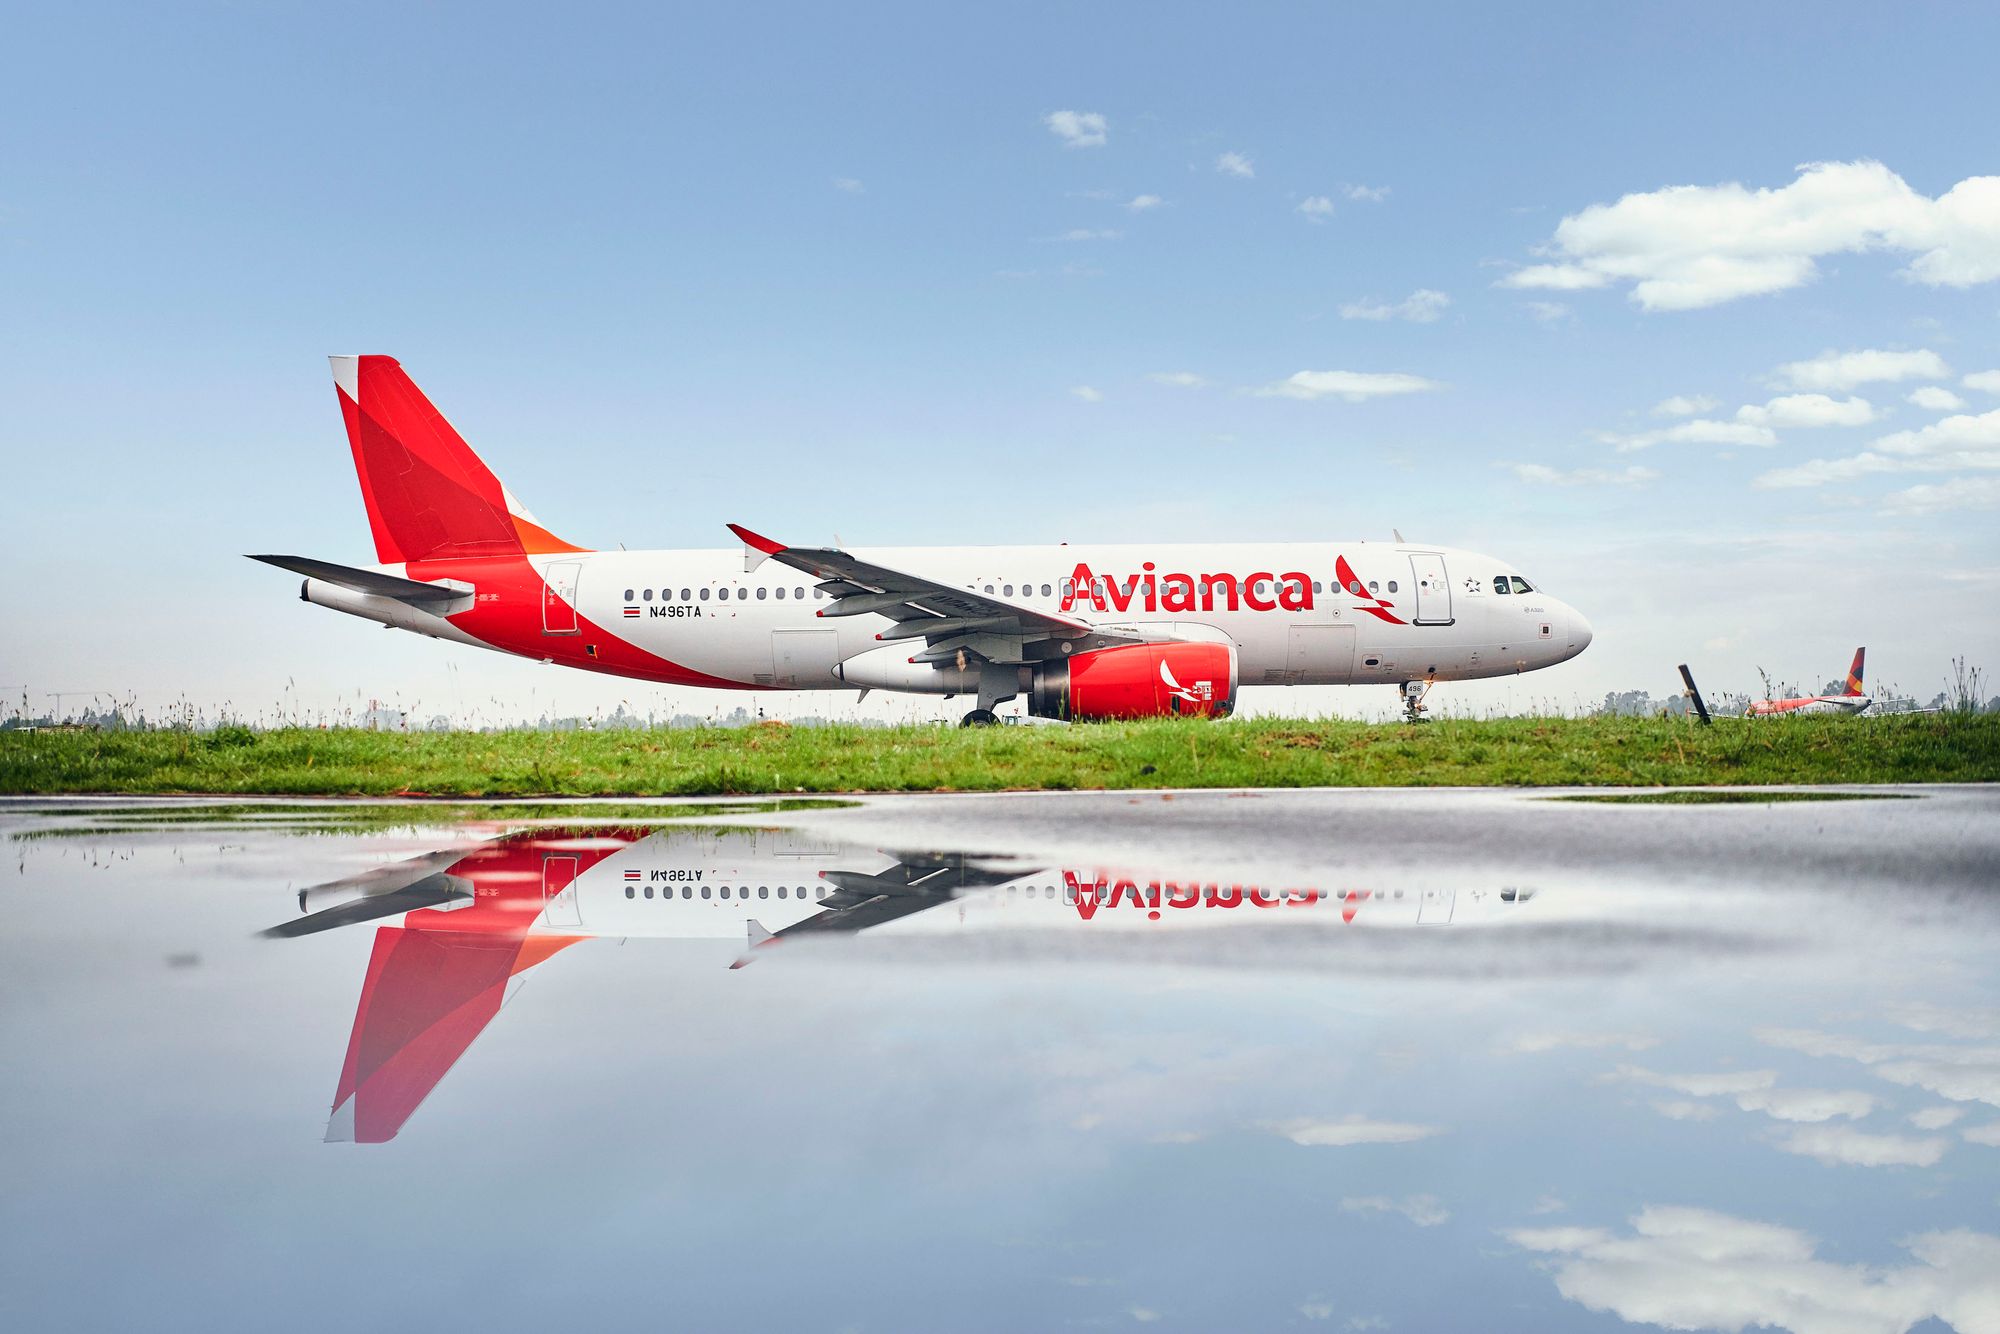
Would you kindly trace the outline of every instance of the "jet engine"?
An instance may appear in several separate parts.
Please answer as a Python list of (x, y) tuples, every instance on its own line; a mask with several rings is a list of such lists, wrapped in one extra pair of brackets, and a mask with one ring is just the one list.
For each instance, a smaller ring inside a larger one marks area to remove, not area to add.
[(1237, 654), (1233, 645), (1207, 642), (1170, 642), (1104, 648), (1035, 666), (1027, 701), (1034, 716), (1072, 720), (1114, 720), (1178, 715), (1220, 717), (1232, 712), (1238, 680)]

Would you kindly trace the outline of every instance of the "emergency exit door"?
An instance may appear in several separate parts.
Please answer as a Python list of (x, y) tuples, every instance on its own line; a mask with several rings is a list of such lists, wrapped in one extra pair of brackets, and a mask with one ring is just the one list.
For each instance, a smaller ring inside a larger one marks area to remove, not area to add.
[(1448, 625), (1453, 623), (1451, 591), (1443, 556), (1435, 553), (1413, 553), (1410, 557), (1415, 595), (1415, 612), (1412, 623), (1420, 625)]

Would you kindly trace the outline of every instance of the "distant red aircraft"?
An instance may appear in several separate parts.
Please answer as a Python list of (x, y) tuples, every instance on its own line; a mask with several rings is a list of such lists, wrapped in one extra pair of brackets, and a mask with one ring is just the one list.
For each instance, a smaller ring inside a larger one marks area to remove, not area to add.
[(1767, 699), (1752, 702), (1748, 710), (1749, 716), (1770, 716), (1791, 714), (1832, 713), (1844, 715), (1859, 715), (1875, 701), (1864, 693), (1863, 682), (1865, 647), (1857, 648), (1841, 694), (1804, 696), (1795, 698)]

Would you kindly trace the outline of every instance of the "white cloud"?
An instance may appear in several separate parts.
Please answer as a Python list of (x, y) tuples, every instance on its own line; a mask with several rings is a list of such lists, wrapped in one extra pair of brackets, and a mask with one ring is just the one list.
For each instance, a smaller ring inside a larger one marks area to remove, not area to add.
[(1245, 179), (1254, 178), (1255, 173), (1252, 161), (1240, 153), (1230, 151), (1220, 154), (1215, 162), (1215, 170), (1223, 174)]
[(1571, 314), (1571, 307), (1561, 302), (1529, 301), (1525, 307), (1535, 319), (1547, 325), (1565, 319)]
[(1652, 1105), (1656, 1112), (1666, 1118), (1679, 1121), (1706, 1121), (1714, 1119), (1717, 1114), (1716, 1109), (1708, 1104), (1682, 1099), (1655, 1101)]
[(1528, 463), (1508, 463), (1502, 465), (1520, 481), (1532, 484), (1569, 487), (1580, 486), (1646, 486), (1659, 479), (1661, 474), (1656, 470), (1635, 465), (1619, 470), (1588, 468), (1561, 470), (1544, 465)]
[(1712, 411), (1720, 405), (1716, 399), (1703, 395), (1692, 396), (1676, 395), (1662, 400), (1652, 408), (1653, 415), (1676, 417), (1695, 416)]
[(1979, 510), (2000, 508), (2000, 476), (1956, 477), (1935, 484), (1922, 484), (1893, 492), (1883, 500), (1884, 514), (1902, 517), (1917, 517), (1958, 510)]
[(1965, 387), (1983, 392), (2000, 394), (2000, 369), (1966, 374), (1960, 382)]
[(1600, 433), (1597, 438), (1603, 443), (1615, 445), (1620, 452), (1633, 452), (1664, 443), (1688, 443), (1767, 447), (1777, 444), (1776, 434), (1766, 426), (1745, 422), (1735, 422), (1697, 418), (1671, 427), (1636, 433)]
[(1961, 1006), (1946, 1006), (1927, 1001), (1909, 1000), (1890, 1004), (1883, 1009), (1884, 1015), (1899, 1025), (1917, 1031), (1970, 1039), (2000, 1037), (2000, 1010), (1970, 1008)]
[(1128, 201), (1124, 207), (1133, 212), (1140, 212), (1150, 210), (1161, 206), (1165, 202), (1160, 196), (1153, 194), (1140, 194)]
[(1852, 1120), (1868, 1116), (1876, 1106), (1876, 1099), (1863, 1092), (1807, 1089), (1766, 1088), (1739, 1094), (1736, 1099), (1738, 1107), (1746, 1111), (1761, 1111), (1778, 1120), (1811, 1123), (1825, 1122), (1839, 1116)]
[(1073, 228), (1049, 239), (1065, 242), (1110, 241), (1120, 239), (1124, 233), (1116, 229)]
[(1782, 187), (1751, 190), (1738, 183), (1672, 186), (1589, 207), (1562, 220), (1548, 248), (1553, 261), (1523, 268), (1502, 281), (1505, 286), (1571, 290), (1629, 282), (1633, 301), (1648, 311), (1693, 309), (1798, 287), (1817, 277), (1816, 258), (1844, 252), (1891, 251), (1913, 256), (1902, 276), (1925, 285), (1963, 287), (2000, 278), (2000, 177), (1969, 177), (1936, 199), (1924, 196), (1878, 161), (1805, 163), (1794, 181)]
[(1939, 1161), (1948, 1146), (1948, 1141), (1938, 1137), (1918, 1138), (1894, 1134), (1875, 1134), (1840, 1125), (1812, 1125), (1793, 1130), (1778, 1141), (1777, 1147), (1787, 1152), (1811, 1157), (1820, 1162), (1835, 1165), (1874, 1166), (1931, 1166)]
[(1137, 1305), (1128, 1308), (1128, 1314), (1138, 1323), (1154, 1323), (1162, 1320), (1162, 1313), (1154, 1309)]
[(1088, 385), (1079, 385), (1071, 388), (1068, 392), (1073, 396), (1087, 403), (1094, 403), (1101, 402), (1104, 396), (1100, 390)]
[(1620, 1065), (1614, 1072), (1600, 1077), (1601, 1082), (1629, 1082), (1668, 1089), (1692, 1097), (1705, 1097), (1746, 1093), (1772, 1087), (1778, 1077), (1774, 1070), (1758, 1070), (1687, 1074), (1662, 1073), (1631, 1065)]
[(1967, 1129), (1962, 1132), (1962, 1138), (1969, 1143), (1983, 1146), (2000, 1147), (2000, 1123), (1992, 1123)]
[(1418, 376), (1402, 373), (1376, 373), (1341, 371), (1301, 371), (1280, 382), (1253, 391), (1259, 396), (1273, 396), (1312, 400), (1328, 397), (1338, 397), (1349, 402), (1359, 402), (1371, 398), (1429, 391), (1442, 388), (1441, 383)]
[(1948, 366), (1936, 353), (1926, 350), (1904, 352), (1870, 349), (1843, 353), (1828, 351), (1817, 357), (1781, 365), (1774, 373), (1775, 382), (1797, 389), (1815, 391), (1848, 391), (1868, 383), (1947, 378), (1950, 373)]
[(1867, 451), (1844, 459), (1815, 459), (1794, 467), (1767, 472), (1755, 479), (1755, 485), (1766, 488), (1813, 486), (1877, 473), (1901, 471), (1943, 471), (2000, 469), (2000, 409), (1976, 416), (1963, 414), (1946, 417), (1916, 429), (1896, 432), (1877, 439)]
[(1276, 1124), (1271, 1128), (1294, 1143), (1303, 1146), (1348, 1146), (1362, 1144), (1387, 1144), (1412, 1142), (1440, 1134), (1442, 1128), (1411, 1123), (1377, 1122), (1358, 1115), (1335, 1121), (1302, 1118)]
[(1323, 195), (1309, 196), (1299, 204), (1296, 210), (1315, 223), (1321, 223), (1335, 214), (1335, 205), (1331, 199)]
[(1451, 302), (1448, 294), (1430, 289), (1418, 289), (1402, 302), (1393, 304), (1378, 302), (1371, 299), (1342, 305), (1340, 309), (1341, 318), (1380, 321), (1396, 319), (1419, 323), (1434, 322)]
[(832, 185), (838, 190), (846, 193), (855, 194), (865, 193), (865, 186), (860, 180), (853, 178), (840, 177), (833, 180)]
[(1801, 1334), (1898, 1334), (1933, 1316), (1963, 1331), (1990, 1330), (2000, 1311), (2000, 1237), (1964, 1230), (1919, 1234), (1901, 1242), (1915, 1262), (1901, 1265), (1840, 1264), (1816, 1258), (1816, 1240), (1797, 1230), (1697, 1208), (1649, 1206), (1632, 1219), (1631, 1235), (1581, 1228), (1516, 1229), (1503, 1234), (1514, 1244), (1546, 1256), (1560, 1294), (1592, 1311), (1611, 1312), (1626, 1321), (1683, 1330), (1777, 1328)]
[(1817, 393), (1803, 393), (1772, 398), (1762, 405), (1743, 405), (1736, 413), (1736, 420), (1779, 428), (1851, 427), (1870, 424), (1880, 417), (1871, 403), (1859, 397), (1836, 399)]
[[(1524, 1054), (1535, 1054), (1561, 1049), (1598, 1050), (1617, 1047), (1632, 1051), (1646, 1050), (1658, 1045), (1659, 1039), (1652, 1035), (1628, 1032), (1566, 1032), (1546, 1031), (1516, 1034), (1502, 1049), (1506, 1051)], [(1536, 465), (1509, 465), (1516, 468)]]
[(1320, 1297), (1310, 1297), (1296, 1308), (1306, 1319), (1314, 1321), (1324, 1321), (1330, 1319), (1335, 1309), (1334, 1305)]
[(1937, 1106), (1918, 1110), (1910, 1114), (1907, 1119), (1913, 1125), (1919, 1129), (1933, 1131), (1948, 1127), (1964, 1116), (1966, 1111), (1962, 1108), (1949, 1106)]
[(1148, 378), (1154, 382), (1166, 385), (1185, 388), (1195, 388), (1204, 387), (1209, 383), (1205, 377), (1188, 371), (1158, 372), (1150, 374)]
[(1907, 396), (1907, 402), (1922, 409), (1934, 411), (1955, 411), (1965, 406), (1965, 401), (1959, 396), (1946, 388), (1926, 385), (1913, 390)]
[(1070, 148), (1102, 147), (1107, 141), (1108, 125), (1106, 118), (1100, 113), (1063, 110), (1051, 113), (1044, 118), (1044, 125)]
[(1341, 186), (1341, 192), (1349, 201), (1375, 203), (1384, 202), (1391, 192), (1391, 188), (1386, 186), (1375, 187), (1349, 184)]
[(1343, 1211), (1359, 1213), (1367, 1212), (1400, 1214), (1419, 1227), (1433, 1227), (1448, 1221), (1452, 1215), (1434, 1195), (1411, 1195), (1399, 1201), (1386, 1196), (1350, 1197), (1341, 1199), (1340, 1206)]

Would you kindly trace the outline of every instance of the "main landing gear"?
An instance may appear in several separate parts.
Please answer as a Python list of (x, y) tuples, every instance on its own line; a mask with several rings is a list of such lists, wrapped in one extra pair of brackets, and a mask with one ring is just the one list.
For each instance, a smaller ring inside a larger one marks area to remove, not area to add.
[(998, 715), (993, 709), (983, 708), (976, 708), (965, 715), (961, 721), (960, 727), (979, 727), (996, 725), (999, 721)]
[(1431, 683), (1426, 680), (1413, 680), (1405, 683), (1401, 688), (1405, 720), (1411, 723), (1420, 723), (1428, 720), (1424, 715), (1428, 709), (1423, 700)]

